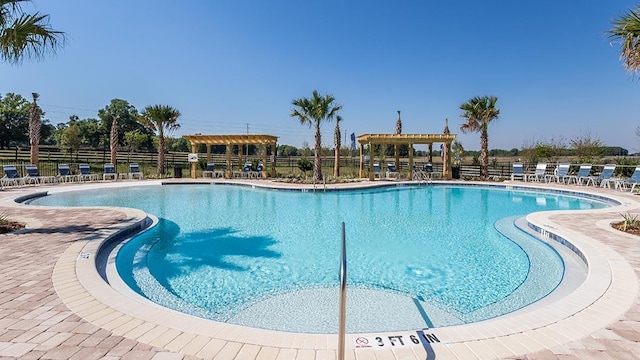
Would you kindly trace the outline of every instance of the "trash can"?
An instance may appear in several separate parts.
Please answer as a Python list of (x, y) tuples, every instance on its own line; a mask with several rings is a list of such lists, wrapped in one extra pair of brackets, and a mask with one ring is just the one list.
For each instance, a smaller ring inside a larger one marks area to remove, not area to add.
[(452, 168), (452, 178), (455, 179), (460, 179), (460, 168), (459, 166), (455, 166), (453, 167)]
[(174, 178), (182, 178), (182, 167), (180, 166), (174, 166)]

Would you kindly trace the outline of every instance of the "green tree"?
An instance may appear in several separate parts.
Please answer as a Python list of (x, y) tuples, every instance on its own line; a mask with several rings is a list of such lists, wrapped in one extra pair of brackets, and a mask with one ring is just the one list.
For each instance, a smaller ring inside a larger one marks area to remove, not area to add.
[(117, 150), (119, 146), (124, 140), (124, 133), (126, 132), (145, 128), (137, 120), (139, 114), (135, 107), (129, 104), (126, 100), (118, 99), (112, 99), (109, 105), (98, 111), (98, 116), (101, 120), (101, 124), (109, 134), (110, 156), (110, 161), (115, 164), (117, 163)]
[(340, 177), (340, 156), (341, 138), (340, 121), (342, 121), (342, 117), (338, 115), (336, 118), (336, 126), (334, 132), (334, 157), (335, 155), (334, 164), (334, 177)]
[(317, 90), (314, 90), (311, 98), (301, 98), (292, 100), (292, 105), (295, 107), (290, 114), (291, 117), (297, 117), (302, 125), (314, 126), (315, 130), (314, 159), (314, 174), (313, 178), (317, 181), (322, 180), (321, 157), (321, 132), (320, 128), (323, 121), (330, 121), (335, 117), (338, 111), (342, 109), (342, 105), (336, 104), (334, 96), (328, 94), (324, 96), (320, 95)]
[(133, 150), (134, 151), (139, 149), (146, 143), (148, 139), (148, 135), (144, 134), (139, 130), (130, 131), (125, 133), (124, 143), (128, 150), (129, 156)]
[(640, 68), (640, 6), (636, 6), (636, 8), (631, 10), (612, 21), (613, 28), (608, 31), (607, 32), (612, 40), (619, 42), (621, 45), (621, 53), (620, 57), (623, 62), (623, 65), (631, 72), (637, 72)]
[(77, 124), (73, 124), (73, 125), (66, 127), (62, 133), (61, 138), (61, 146), (67, 150), (71, 156), (79, 150), (81, 142), (80, 132), (79, 128)]
[(463, 133), (474, 132), (480, 132), (480, 143), (481, 151), (478, 159), (480, 163), (480, 178), (485, 181), (488, 176), (488, 167), (489, 163), (488, 148), (488, 127), (491, 122), (499, 117), (500, 110), (496, 107), (497, 97), (493, 96), (485, 96), (481, 97), (473, 97), (459, 107), (464, 113), (460, 116), (468, 121), (461, 125), (460, 129)]
[(13, 64), (20, 64), (25, 58), (42, 59), (46, 53), (55, 53), (58, 48), (63, 46), (65, 42), (65, 34), (60, 31), (53, 30), (49, 23), (49, 15), (44, 15), (37, 12), (31, 14), (24, 11), (22, 7), (22, 3), (30, 2), (30, 0), (0, 0), (0, 55), (3, 61)]
[(164, 171), (165, 135), (165, 131), (169, 132), (179, 128), (180, 126), (177, 122), (177, 120), (181, 115), (179, 111), (169, 106), (163, 105), (156, 105), (152, 106), (147, 106), (139, 118), (137, 120), (147, 128), (157, 133), (158, 139), (158, 152), (157, 175), (162, 175)]
[[(189, 152), (190, 150), (189, 144), (187, 140), (181, 137), (180, 138), (176, 138), (166, 137), (166, 143), (167, 151), (180, 152)], [(222, 152), (217, 152), (223, 155), (226, 148), (223, 144), (222, 148), (223, 148)], [(212, 153), (216, 153), (213, 150), (216, 146), (212, 147)]]
[(581, 131), (579, 134), (570, 140), (571, 147), (574, 151), (574, 156), (576, 156), (579, 163), (590, 163), (602, 156), (603, 144), (599, 138), (591, 135), (590, 131)]
[(4, 97), (0, 97), (0, 147), (6, 148), (11, 145), (20, 145), (27, 144), (29, 140), (28, 133), (30, 103), (20, 95), (12, 93), (7, 93)]
[(104, 127), (101, 125), (100, 121), (94, 118), (89, 118), (76, 121), (80, 131), (81, 137), (81, 144), (93, 148), (98, 148), (106, 145), (107, 134)]

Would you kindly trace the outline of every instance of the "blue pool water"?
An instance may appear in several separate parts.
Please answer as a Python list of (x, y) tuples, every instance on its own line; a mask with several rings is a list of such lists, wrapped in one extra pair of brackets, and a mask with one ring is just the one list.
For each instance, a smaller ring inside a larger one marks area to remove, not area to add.
[(129, 286), (142, 295), (162, 305), (199, 316), (225, 322), (288, 331), (332, 333), (337, 330), (337, 294), (339, 263), (340, 223), (346, 223), (349, 292), (347, 330), (351, 332), (392, 331), (472, 322), (511, 312), (544, 297), (560, 283), (564, 270), (562, 260), (552, 248), (514, 228), (513, 220), (534, 211), (561, 209), (590, 209), (608, 206), (595, 200), (545, 193), (475, 187), (435, 186), (408, 187), (317, 193), (255, 189), (246, 187), (203, 185), (175, 186), (141, 187), (62, 193), (34, 200), (33, 204), (72, 206), (96, 205), (135, 207), (157, 216), (160, 222), (153, 228), (125, 244), (117, 255), (117, 267), (120, 275)]

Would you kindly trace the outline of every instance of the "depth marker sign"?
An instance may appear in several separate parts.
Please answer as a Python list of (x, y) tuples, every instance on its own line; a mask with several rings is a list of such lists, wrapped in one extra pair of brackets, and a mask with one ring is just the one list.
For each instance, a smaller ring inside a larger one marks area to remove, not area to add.
[(440, 342), (439, 338), (434, 333), (426, 333), (422, 330), (416, 332), (416, 334), (391, 335), (369, 336), (353, 336), (353, 344), (355, 349), (378, 349), (400, 347), (404, 347), (423, 346), (427, 344), (436, 343)]

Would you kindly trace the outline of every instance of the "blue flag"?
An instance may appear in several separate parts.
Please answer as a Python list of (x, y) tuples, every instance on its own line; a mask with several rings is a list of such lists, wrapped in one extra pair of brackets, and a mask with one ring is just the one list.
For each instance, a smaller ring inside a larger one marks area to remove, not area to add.
[(356, 147), (356, 140), (355, 133), (351, 133), (350, 137), (351, 139), (351, 150), (354, 151)]

